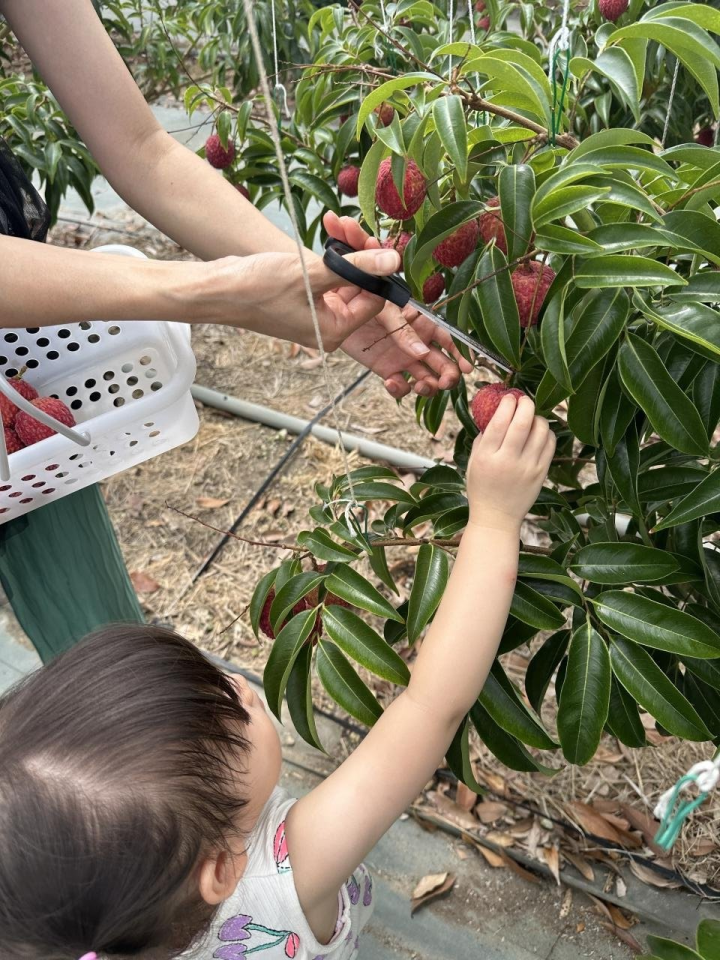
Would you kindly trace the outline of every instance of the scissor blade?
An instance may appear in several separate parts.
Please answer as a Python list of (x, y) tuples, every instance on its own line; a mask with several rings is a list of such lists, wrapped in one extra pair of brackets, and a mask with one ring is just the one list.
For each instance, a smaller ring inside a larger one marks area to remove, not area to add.
[(496, 365), (508, 373), (515, 373), (514, 369), (504, 360), (489, 350), (472, 337), (448, 322), (443, 317), (427, 308), (416, 300), (410, 299), (409, 304), (436, 325), (450, 333), (454, 339), (458, 340), (480, 355), (490, 360)]

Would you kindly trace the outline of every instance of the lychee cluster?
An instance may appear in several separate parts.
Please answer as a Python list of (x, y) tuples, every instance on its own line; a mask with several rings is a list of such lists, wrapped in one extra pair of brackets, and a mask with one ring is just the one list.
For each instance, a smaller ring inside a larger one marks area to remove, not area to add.
[(511, 273), (511, 281), (517, 304), (520, 323), (523, 328), (536, 324), (547, 293), (556, 275), (555, 271), (537, 261), (531, 261), (518, 267)]
[(386, 158), (381, 162), (378, 172), (376, 187), (376, 202), (381, 211), (391, 218), (397, 220), (408, 220), (420, 209), (425, 199), (426, 193), (426, 183), (425, 178), (416, 163), (412, 160), (408, 160), (406, 164), (403, 186), (403, 198), (401, 199), (393, 179), (391, 158)]
[(476, 248), (480, 229), (478, 219), (473, 219), (464, 224), (444, 240), (434, 249), (433, 254), (436, 261), (442, 265), (449, 268), (459, 266)]
[(518, 400), (526, 395), (518, 388), (509, 388), (501, 383), (488, 383), (480, 387), (473, 400), (470, 408), (473, 419), (479, 431), (485, 431), (504, 397), (508, 395), (515, 396)]
[(629, 4), (629, 0), (599, 0), (598, 7), (600, 13), (603, 18), (608, 21), (615, 22), (627, 11)]
[[(0, 415), (2, 420), (7, 453), (11, 454), (53, 435), (56, 431), (35, 419), (29, 414), (21, 410), (4, 395), (0, 393)], [(15, 390), (35, 407), (69, 427), (75, 426), (76, 422), (70, 409), (59, 399), (52, 397), (40, 397), (36, 389), (26, 381), (20, 378), (14, 378), (8, 381)]]

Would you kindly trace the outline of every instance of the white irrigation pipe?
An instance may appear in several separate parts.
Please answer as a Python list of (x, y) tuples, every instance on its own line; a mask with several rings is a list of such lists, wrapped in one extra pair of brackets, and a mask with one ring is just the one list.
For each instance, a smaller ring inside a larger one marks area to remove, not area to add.
[[(362, 456), (373, 460), (386, 462), (398, 468), (413, 471), (426, 470), (436, 465), (436, 461), (361, 437), (343, 432), (339, 435), (335, 429), (317, 424), (310, 430), (312, 436), (335, 447), (341, 440), (346, 450), (356, 450)], [(284, 429), (293, 434), (299, 434), (307, 427), (308, 421), (256, 404), (241, 400), (218, 391), (195, 384), (192, 388), (192, 394), (195, 400), (245, 419), (263, 424), (276, 429)]]

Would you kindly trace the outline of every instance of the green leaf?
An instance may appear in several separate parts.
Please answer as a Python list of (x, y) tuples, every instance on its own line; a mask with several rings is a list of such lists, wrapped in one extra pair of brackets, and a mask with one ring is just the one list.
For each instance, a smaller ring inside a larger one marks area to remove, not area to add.
[(577, 255), (586, 256), (603, 255), (605, 251), (601, 245), (588, 237), (583, 236), (576, 231), (559, 225), (548, 224), (535, 235), (535, 246), (540, 250), (563, 255)]
[(665, 938), (652, 935), (648, 935), (647, 940), (648, 948), (662, 960), (701, 960), (700, 956), (691, 948), (671, 940)]
[(359, 501), (380, 500), (386, 500), (410, 505), (414, 505), (416, 502), (412, 495), (407, 492), (403, 487), (380, 481), (367, 482), (354, 485), (353, 490), (355, 499)]
[(697, 678), (688, 670), (682, 677), (682, 691), (697, 711), (715, 739), (720, 738), (720, 692)]
[(573, 74), (578, 77), (590, 70), (598, 72), (612, 83), (620, 93), (624, 101), (633, 113), (636, 123), (640, 124), (640, 111), (639, 104), (640, 92), (638, 80), (632, 59), (621, 46), (609, 48), (602, 52), (594, 62), (585, 58), (576, 57), (571, 61), (570, 68)]
[(376, 108), (386, 101), (397, 91), (421, 84), (428, 81), (434, 82), (437, 78), (434, 74), (426, 72), (405, 73), (382, 84), (371, 91), (361, 104), (358, 114), (356, 136), (359, 141), (362, 132), (363, 126)]
[(677, 180), (677, 174), (667, 161), (659, 157), (651, 151), (636, 146), (624, 145), (606, 145), (584, 152), (582, 157), (583, 163), (595, 164), (608, 169), (632, 170), (643, 171), (661, 176), (673, 181)]
[(418, 551), (414, 581), (409, 600), (407, 624), (409, 642), (413, 643), (418, 638), (438, 607), (446, 586), (449, 574), (449, 563), (447, 555), (443, 550), (432, 544), (423, 544)]
[(317, 609), (311, 609), (303, 612), (292, 618), (283, 628), (274, 641), (263, 675), (264, 690), (271, 710), (280, 721), (282, 702), (292, 668), (301, 650), (307, 641), (313, 629), (317, 615)]
[(377, 236), (378, 232), (376, 208), (376, 191), (379, 167), (387, 151), (385, 144), (378, 139), (369, 150), (362, 164), (358, 185), (358, 202), (365, 222), (373, 234)]
[(382, 714), (382, 708), (373, 695), (335, 644), (322, 639), (318, 645), (317, 659), (316, 664), (319, 677), (326, 691), (347, 713), (368, 726), (372, 726)]
[(622, 591), (607, 591), (592, 601), (599, 619), (610, 628), (623, 636), (640, 644), (679, 655), (705, 659), (720, 658), (720, 636), (707, 625), (684, 611), (670, 608), (664, 604), (639, 595)]
[(286, 581), (276, 593), (270, 609), (270, 620), (274, 630), (277, 631), (279, 625), (283, 623), (297, 603), (323, 582), (325, 574), (314, 571), (310, 571), (297, 574)]
[(593, 203), (604, 197), (609, 191), (609, 187), (601, 187), (578, 185), (572, 185), (559, 188), (553, 191), (539, 201), (536, 196), (532, 209), (532, 219), (538, 229), (556, 220), (571, 216), (581, 210), (585, 210)]
[(557, 745), (544, 729), (539, 719), (524, 703), (516, 690), (504, 672), (500, 664), (496, 661), (477, 700), (501, 728), (527, 745), (542, 749), (555, 749)]
[(535, 175), (532, 167), (526, 164), (517, 164), (503, 167), (498, 178), (499, 197), (508, 250), (507, 257), (509, 261), (513, 261), (526, 254), (529, 248), (533, 230), (531, 214), (532, 203), (535, 192)]
[(596, 290), (586, 295), (573, 309), (571, 319), (573, 324), (572, 331), (567, 339), (566, 352), (570, 381), (573, 390), (577, 390), (582, 384), (592, 368), (608, 353), (624, 329), (630, 308), (629, 300), (624, 290), (617, 288), (608, 290), (602, 289)]
[(444, 148), (455, 167), (462, 182), (467, 181), (468, 161), (468, 145), (466, 121), (462, 99), (457, 94), (440, 97), (433, 105), (433, 119)]
[(321, 560), (331, 562), (343, 562), (357, 559), (357, 554), (349, 549), (335, 542), (323, 528), (317, 528), (313, 531), (304, 531), (298, 534), (297, 540), (299, 544), (307, 549), (316, 557)]
[(623, 744), (632, 748), (639, 748), (646, 745), (646, 736), (636, 701), (613, 676), (611, 686), (610, 701), (607, 726), (611, 733)]
[(686, 282), (680, 275), (664, 264), (644, 257), (624, 255), (609, 255), (586, 260), (577, 265), (574, 272), (574, 280), (580, 288), (597, 288), (637, 286), (641, 287), (650, 286), (684, 285)]
[(615, 542), (589, 544), (580, 550), (568, 568), (580, 578), (605, 585), (625, 585), (635, 582), (651, 582), (662, 579), (675, 571), (679, 568), (678, 561), (670, 554), (662, 550), (638, 544)]
[(260, 617), (268, 595), (274, 584), (277, 573), (277, 569), (273, 569), (263, 576), (256, 586), (252, 596), (249, 608), (249, 612), (252, 629), (256, 637), (258, 636)]
[(696, 935), (697, 948), (703, 959), (704, 960), (720, 960), (720, 920), (714, 920), (706, 918), (701, 921), (698, 927)]
[(470, 721), (468, 716), (458, 729), (446, 754), (446, 759), (451, 770), (460, 781), (464, 783), (477, 794), (484, 794), (488, 791), (476, 781), (470, 756), (469, 741)]
[(674, 246), (672, 239), (655, 226), (644, 224), (622, 222), (618, 223), (604, 224), (591, 231), (588, 238), (598, 245), (598, 250), (605, 254), (615, 254), (642, 248), (662, 248)]
[(483, 255), (478, 264), (477, 277), (483, 281), (477, 288), (477, 296), (482, 312), (485, 328), (493, 346), (514, 366), (520, 366), (520, 326), (518, 310), (505, 255), (493, 244)]
[(547, 368), (558, 383), (562, 384), (568, 392), (573, 391), (567, 363), (567, 356), (565, 336), (566, 330), (566, 323), (564, 306), (567, 287), (559, 290), (551, 300), (546, 305), (540, 330), (540, 335), (543, 355)]
[(540, 629), (554, 630), (564, 626), (566, 618), (553, 603), (523, 582), (517, 581), (511, 604), (510, 614), (523, 622)]
[(715, 689), (720, 689), (720, 661), (716, 660), (705, 660), (688, 657), (683, 657), (682, 661), (688, 670), (705, 683), (711, 686)]
[(230, 113), (223, 109), (218, 116), (217, 121), (217, 132), (223, 148), (227, 149), (229, 139), (231, 135), (232, 127), (232, 121)]
[(496, 95), (507, 94), (514, 94), (521, 100), (523, 107), (546, 125), (550, 127), (550, 107), (544, 84), (535, 79), (532, 75), (520, 67), (506, 61), (500, 57), (495, 57), (493, 52), (468, 59), (461, 69), (461, 75), (479, 73), (490, 78), (492, 88)]
[(645, 315), (659, 326), (694, 344), (702, 347), (720, 360), (720, 313), (703, 304), (690, 302), (676, 303), (661, 307), (649, 307), (643, 302)]
[(570, 647), (566, 675), (560, 698), (558, 718), (558, 731), (564, 756), (569, 762), (584, 766), (593, 757), (598, 747), (608, 715), (612, 674), (608, 649), (605, 642), (588, 621), (574, 631)]
[(554, 775), (557, 771), (543, 765), (533, 757), (519, 740), (509, 734), (498, 725), (480, 703), (476, 703), (471, 709), (470, 715), (473, 723), (481, 739), (492, 753), (506, 766), (511, 769), (526, 772), (540, 772), (547, 775)]
[(305, 742), (324, 753), (326, 752), (319, 738), (315, 721), (312, 697), (312, 676), (311, 672), (312, 652), (312, 646), (304, 645), (292, 668), (287, 684), (286, 697), (291, 720), (296, 730)]
[(698, 483), (694, 490), (676, 504), (670, 513), (655, 527), (656, 532), (683, 523), (720, 511), (720, 470), (715, 470)]
[(670, 375), (653, 347), (635, 335), (629, 334), (620, 349), (618, 370), (624, 387), (645, 412), (656, 432), (675, 448), (685, 453), (702, 456), (707, 456), (707, 435), (698, 411)]
[(407, 685), (410, 676), (407, 666), (390, 645), (366, 623), (351, 610), (336, 604), (324, 606), (323, 613), (323, 624), (327, 633), (340, 649), (363, 666), (381, 678), (400, 685)]
[(622, 389), (616, 365), (614, 364), (605, 381), (600, 399), (599, 427), (603, 445), (609, 458), (614, 455), (617, 445), (621, 441), (637, 411), (636, 405)]
[(304, 170), (295, 170), (289, 176), (290, 182), (299, 187), (305, 193), (317, 199), (319, 203), (338, 214), (340, 213), (340, 205), (335, 191), (322, 179)]
[(564, 656), (570, 640), (570, 631), (564, 630), (556, 633), (547, 639), (533, 657), (528, 666), (525, 678), (525, 687), (528, 700), (535, 711), (539, 713), (550, 682), (554, 673)]
[(710, 735), (696, 711), (647, 652), (632, 642), (619, 638), (613, 638), (610, 651), (612, 667), (614, 674), (626, 690), (643, 707), (670, 733), (681, 738), (700, 742), (710, 739)]
[(530, 577), (537, 580), (546, 580), (558, 582), (576, 591), (577, 595), (582, 597), (582, 592), (576, 582), (568, 576), (563, 567), (550, 557), (541, 555), (521, 553), (519, 559), (518, 577)]
[(326, 582), (327, 590), (357, 607), (378, 616), (403, 622), (403, 618), (369, 581), (353, 568), (345, 564), (335, 568)]

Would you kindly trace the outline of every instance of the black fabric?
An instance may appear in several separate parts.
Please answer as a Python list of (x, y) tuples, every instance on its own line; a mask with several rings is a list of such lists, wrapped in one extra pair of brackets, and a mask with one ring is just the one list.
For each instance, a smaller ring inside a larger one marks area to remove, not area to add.
[(50, 216), (47, 206), (10, 150), (4, 139), (0, 136), (0, 234), (44, 242), (49, 228)]

